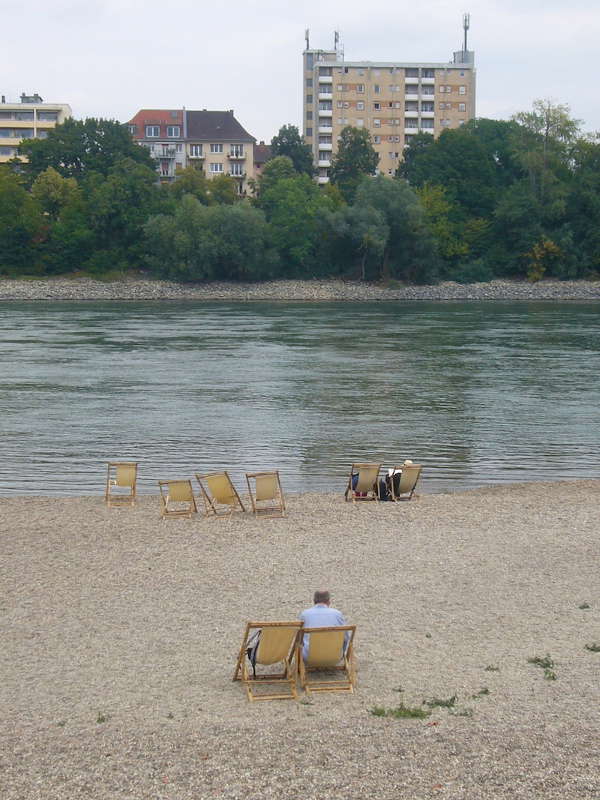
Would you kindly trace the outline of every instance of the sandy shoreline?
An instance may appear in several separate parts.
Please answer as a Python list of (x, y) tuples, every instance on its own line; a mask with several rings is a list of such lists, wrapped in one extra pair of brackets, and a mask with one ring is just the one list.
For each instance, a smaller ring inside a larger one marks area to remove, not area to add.
[[(337, 798), (598, 798), (600, 791), (600, 655), (584, 647), (600, 640), (598, 581), (600, 480), (484, 488), (464, 493), (424, 495), (416, 502), (352, 507), (339, 495), (291, 495), (287, 520), (255, 520), (247, 514), (226, 520), (159, 520), (157, 498), (144, 495), (135, 510), (108, 510), (100, 498), (0, 498), (3, 644), (1, 662), (0, 796), (5, 800), (92, 798)], [(241, 687), (230, 679), (245, 620), (295, 618), (318, 586), (330, 587), (336, 603), (356, 625), (359, 685), (355, 695), (317, 695), (310, 704), (288, 701), (248, 704)], [(454, 712), (439, 707), (425, 720), (377, 718), (368, 712), (373, 706), (421, 705), (424, 699), (457, 697)], [(526, 659), (551, 654), (557, 679), (552, 681)]]
[(544, 281), (535, 283), (495, 280), (491, 282), (464, 285), (453, 282), (444, 282), (434, 286), (402, 286), (388, 288), (375, 284), (337, 280), (285, 280), (256, 283), (214, 283), (193, 285), (146, 279), (129, 279), (111, 282), (101, 282), (85, 278), (72, 278), (59, 277), (34, 280), (0, 279), (0, 301), (40, 301), (123, 300), (130, 301), (177, 300), (255, 302), (266, 301), (333, 302), (388, 301), (520, 300), (525, 301), (550, 300), (596, 301), (600, 299), (600, 281)]

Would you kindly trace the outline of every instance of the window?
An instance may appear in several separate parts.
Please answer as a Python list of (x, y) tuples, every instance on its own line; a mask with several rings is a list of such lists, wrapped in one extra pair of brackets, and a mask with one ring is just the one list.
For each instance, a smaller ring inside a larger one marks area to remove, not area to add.
[(222, 153), (223, 151), (223, 144), (221, 143), (211, 143), (210, 146), (210, 152), (213, 153)]
[(223, 171), (223, 164), (219, 162), (211, 162), (209, 165), (209, 171), (214, 174), (222, 173)]
[(203, 153), (203, 148), (202, 144), (191, 144), (190, 147), (190, 156), (195, 157), (201, 157)]
[(364, 93), (364, 84), (357, 84), (357, 85), (356, 89), (358, 93)]
[(332, 102), (330, 101), (320, 101), (318, 106), (320, 110), (324, 111), (328, 111), (332, 110)]
[(360, 118), (359, 117), (356, 121), (356, 127), (360, 128), (364, 126), (364, 119)]
[(12, 156), (14, 153), (14, 149), (13, 147), (5, 146), (0, 146), (0, 155), (8, 156)]
[(346, 102), (343, 102), (343, 108), (348, 109), (350, 107), (350, 103), (348, 101), (344, 101)]
[(430, 86), (422, 86), (421, 89), (421, 94), (424, 96), (434, 96), (434, 86), (432, 85)]
[(127, 128), (130, 134), (133, 136), (137, 134), (137, 125), (133, 124), (135, 125), (128, 125)]
[(313, 118), (313, 112), (310, 110), (306, 112), (306, 119), (308, 120), (312, 120)]
[(306, 88), (312, 88), (313, 86), (313, 78), (307, 78), (306, 81)]
[(418, 127), (418, 123), (417, 119), (411, 118), (409, 118), (405, 120), (405, 128), (416, 128)]
[(461, 95), (465, 95), (466, 93), (466, 86), (462, 85), (460, 86), (459, 87), (459, 94)]
[(425, 120), (421, 120), (421, 128), (424, 129), (433, 129), (434, 125), (434, 121), (431, 119), (423, 119)]
[(414, 112), (418, 111), (418, 105), (417, 101), (406, 101), (405, 104), (405, 111)]
[(343, 84), (338, 84), (337, 87), (337, 91), (339, 91), (340, 92), (345, 90), (345, 88)]
[(306, 130), (306, 137), (308, 138), (312, 137), (313, 133), (313, 131), (312, 127), (307, 127)]
[(245, 173), (243, 172), (244, 168), (241, 163), (232, 163), (230, 166), (230, 174), (234, 176), (241, 176)]
[(180, 136), (180, 126), (167, 126), (167, 137), (170, 138), (179, 138)]
[(374, 87), (374, 93), (379, 94), (380, 92), (380, 85), (375, 84)]
[(434, 103), (430, 101), (423, 101), (421, 104), (421, 111), (424, 112), (433, 112), (434, 110)]
[(434, 70), (429, 68), (423, 68), (421, 72), (421, 77), (426, 78), (434, 78)]
[(231, 144), (230, 147), (230, 156), (235, 157), (244, 157), (244, 149), (242, 144)]
[(459, 102), (458, 107), (459, 112), (465, 112), (466, 110), (466, 104), (464, 103), (460, 103)]
[(373, 104), (374, 110), (380, 110), (381, 106), (379, 102), (376, 102)]
[(408, 95), (418, 94), (418, 87), (415, 83), (415, 85), (411, 84), (406, 84), (405, 89), (405, 94)]
[(146, 126), (146, 138), (158, 138), (160, 135), (160, 126)]
[(308, 104), (312, 104), (313, 102), (313, 95), (311, 94), (306, 96), (306, 103)]
[(340, 100), (338, 100), (337, 103), (337, 108), (342, 108), (343, 106), (343, 102)]
[(349, 68), (347, 67), (342, 68), (344, 69), (344, 73), (347, 74), (349, 73)]
[(399, 157), (399, 153), (397, 152), (389, 152), (388, 155), (390, 159), (396, 159)]
[(57, 121), (58, 117), (58, 112), (42, 111), (37, 111), (37, 117), (39, 121)]
[(356, 105), (357, 110), (364, 110), (365, 105), (363, 101), (358, 101)]
[(401, 103), (397, 101), (396, 100), (393, 104), (393, 108), (399, 109), (400, 107), (401, 109)]
[(381, 125), (381, 120), (376, 118), (373, 121), (373, 125), (375, 128), (379, 128)]
[(329, 161), (331, 155), (329, 151), (319, 151), (319, 161)]
[(396, 92), (400, 91), (400, 86), (398, 85), (389, 85), (389, 88), (390, 92)]
[(405, 71), (405, 77), (408, 78), (418, 78), (418, 68), (406, 68)]
[(381, 142), (381, 136), (377, 135), (375, 135), (374, 134), (373, 139), (374, 144), (380, 144)]
[(449, 127), (450, 125), (450, 119), (441, 119), (440, 121), (440, 125), (443, 127)]
[(319, 75), (322, 76), (331, 76), (332, 74), (332, 68), (330, 67), (319, 67)]
[(332, 139), (331, 135), (320, 135), (319, 138), (319, 144), (332, 144)]

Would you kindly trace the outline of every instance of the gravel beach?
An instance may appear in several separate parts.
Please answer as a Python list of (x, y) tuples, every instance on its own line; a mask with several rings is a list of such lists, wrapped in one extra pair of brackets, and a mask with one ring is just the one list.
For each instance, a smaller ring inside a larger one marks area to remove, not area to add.
[(62, 278), (24, 280), (0, 279), (0, 301), (75, 300), (125, 300), (132, 301), (155, 300), (244, 301), (308, 301), (312, 302), (426, 300), (450, 301), (455, 300), (600, 300), (600, 281), (544, 281), (533, 283), (497, 280), (489, 282), (464, 285), (453, 282), (444, 282), (434, 286), (403, 286), (388, 288), (375, 284), (336, 280), (285, 280), (257, 283), (213, 283), (193, 285), (143, 279), (130, 279), (112, 282), (100, 282), (85, 278)]
[[(157, 496), (142, 496), (136, 509), (108, 509), (101, 498), (0, 498), (2, 601), (0, 793), (2, 800), (140, 799), (281, 798), (287, 800), (391, 798), (598, 798), (600, 794), (600, 651), (600, 597), (598, 591), (600, 480), (493, 486), (463, 493), (423, 494), (414, 502), (351, 505), (341, 494), (288, 496), (289, 516), (282, 520), (256, 520), (248, 514), (222, 519), (160, 520)], [(241, 685), (230, 680), (245, 623), (249, 619), (293, 619), (310, 604), (314, 588), (331, 588), (334, 602), (357, 627), (358, 686), (355, 695), (321, 694), (308, 700), (248, 703)], [(455, 697), (450, 707), (435, 706), (424, 720), (373, 716), (373, 707), (418, 706)], [(554, 680), (528, 659), (550, 655)]]

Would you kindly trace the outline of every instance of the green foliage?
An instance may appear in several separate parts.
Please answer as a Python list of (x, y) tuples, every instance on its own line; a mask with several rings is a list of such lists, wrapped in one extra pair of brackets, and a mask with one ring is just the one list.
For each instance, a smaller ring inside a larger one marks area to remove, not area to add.
[(600, 644), (594, 642), (590, 644), (585, 644), (585, 649), (591, 652), (596, 652), (594, 653), (600, 652)]
[(389, 717), (399, 719), (405, 718), (422, 719), (429, 717), (431, 713), (419, 707), (410, 707), (400, 703), (399, 707), (386, 709), (385, 707), (377, 706), (373, 707), (370, 712), (373, 716), (380, 717)]
[(430, 700), (424, 700), (423, 704), (430, 708), (442, 707), (447, 708), (451, 708), (455, 706), (458, 698), (456, 694), (446, 699), (434, 698)]
[(277, 135), (272, 138), (271, 143), (272, 153), (273, 157), (282, 156), (288, 157), (292, 162), (294, 168), (297, 172), (306, 174), (311, 178), (314, 173), (312, 154), (310, 147), (304, 143), (296, 126), (292, 125), (284, 125), (280, 129)]
[(28, 162), (21, 168), (32, 180), (51, 166), (64, 177), (73, 177), (79, 180), (91, 172), (107, 175), (117, 162), (124, 159), (130, 159), (153, 170), (154, 163), (147, 149), (136, 144), (125, 127), (117, 121), (91, 118), (80, 120), (70, 118), (49, 131), (47, 138), (23, 140), (19, 146), (19, 153), (27, 157)]
[(43, 271), (40, 259), (40, 252), (48, 232), (48, 223), (45, 219), (40, 206), (26, 189), (22, 177), (13, 173), (9, 167), (0, 166), (0, 274), (35, 274)]
[(352, 203), (357, 189), (364, 177), (373, 175), (376, 171), (379, 159), (377, 152), (374, 150), (369, 132), (365, 129), (347, 126), (342, 129), (338, 143), (338, 149), (331, 162), (330, 177), (331, 182), (338, 187), (346, 202)]

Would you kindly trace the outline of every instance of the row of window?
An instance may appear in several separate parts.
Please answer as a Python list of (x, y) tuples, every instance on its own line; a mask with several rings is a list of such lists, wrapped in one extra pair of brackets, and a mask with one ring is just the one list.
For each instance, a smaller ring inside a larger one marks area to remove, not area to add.
[[(417, 94), (426, 95), (435, 95), (435, 90), (433, 86), (424, 86), (416, 84), (406, 84), (403, 92), (407, 95), (413, 95)], [(360, 94), (365, 94), (365, 84), (349, 85), (338, 84), (336, 88), (338, 92), (344, 93), (351, 91), (355, 91)], [(439, 86), (439, 93), (450, 93), (458, 89), (459, 94), (464, 95), (468, 92), (466, 85), (453, 86), (444, 84)], [(388, 87), (391, 92), (399, 92), (403, 90), (400, 86), (396, 85)], [(307, 104), (312, 104), (313, 100), (313, 95), (309, 93), (306, 97)], [(376, 84), (373, 88), (375, 94), (381, 94), (381, 87)], [(332, 91), (323, 91), (319, 88), (320, 94), (334, 95)]]
[[(209, 172), (213, 174), (224, 174), (224, 166), (222, 162), (212, 162), (208, 164)], [(243, 165), (239, 164), (230, 164), (229, 174), (233, 176), (241, 177), (245, 174), (244, 170)]]
[[(34, 111), (16, 111), (11, 110), (7, 111), (0, 111), (0, 120), (4, 120), (27, 121), (34, 120)], [(52, 121), (56, 122), (58, 118), (58, 112), (41, 111), (37, 110), (37, 121)]]
[(48, 131), (42, 130), (37, 130), (37, 137), (35, 137), (34, 129), (16, 128), (17, 129), (0, 128), (0, 138), (4, 139), (9, 138), (25, 139), (32, 138), (47, 138), (48, 134)]
[[(231, 157), (244, 158), (244, 146), (241, 144), (230, 144), (228, 155)], [(189, 144), (189, 151), (190, 155), (196, 157), (203, 157), (203, 144)], [(223, 143), (210, 143), (210, 153), (215, 154), (219, 154), (224, 152), (224, 148)], [(168, 146), (169, 149), (174, 149), (178, 152), (182, 152), (183, 145), (180, 142), (172, 146)], [(163, 147), (163, 149), (167, 146), (158, 144), (150, 144), (149, 147), (152, 152), (157, 148)]]
[[(394, 66), (382, 69), (378, 68), (370, 68), (371, 74), (377, 77), (383, 74), (398, 74), (404, 72), (405, 77), (416, 78), (420, 77), (425, 78), (435, 78), (435, 70), (432, 68), (406, 68)], [(355, 72), (359, 75), (364, 75), (369, 68), (359, 67), (360, 68), (344, 67), (336, 67), (337, 73), (348, 74)], [(320, 66), (319, 69), (319, 76), (329, 77), (333, 75), (333, 67)], [(446, 70), (447, 73), (456, 72), (460, 72), (460, 75), (464, 75), (464, 70), (451, 70)]]

